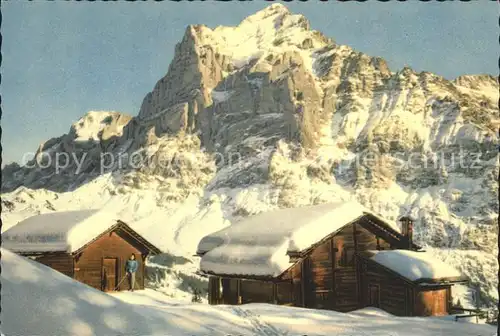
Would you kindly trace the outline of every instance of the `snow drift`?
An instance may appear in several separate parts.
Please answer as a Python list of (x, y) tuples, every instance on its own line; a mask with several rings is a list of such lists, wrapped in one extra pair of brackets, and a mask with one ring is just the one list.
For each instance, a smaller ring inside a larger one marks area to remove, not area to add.
[(117, 293), (111, 296), (75, 281), (43, 265), (17, 255), (5, 249), (1, 249), (2, 316), (1, 333), (6, 335), (69, 336), (114, 336), (118, 335), (129, 336), (145, 335), (152, 336), (204, 336), (208, 335), (221, 336), (233, 335), (248, 336), (297, 336), (301, 335), (316, 336), (326, 335), (377, 336), (395, 335), (400, 336), (454, 336), (458, 335), (483, 336), (495, 336), (495, 330), (492, 326), (452, 322), (437, 318), (397, 318), (376, 309), (366, 309), (348, 314), (326, 311), (274, 306), (265, 304), (254, 304), (239, 306), (212, 306), (201, 304), (182, 304), (151, 290), (129, 293)]

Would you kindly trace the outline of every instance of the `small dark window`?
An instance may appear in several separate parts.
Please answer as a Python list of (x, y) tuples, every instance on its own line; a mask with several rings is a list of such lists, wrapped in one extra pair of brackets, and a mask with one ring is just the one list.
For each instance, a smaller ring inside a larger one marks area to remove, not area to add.
[(344, 248), (341, 253), (341, 256), (339, 262), (339, 266), (342, 267), (349, 267), (354, 265), (354, 249), (350, 248)]

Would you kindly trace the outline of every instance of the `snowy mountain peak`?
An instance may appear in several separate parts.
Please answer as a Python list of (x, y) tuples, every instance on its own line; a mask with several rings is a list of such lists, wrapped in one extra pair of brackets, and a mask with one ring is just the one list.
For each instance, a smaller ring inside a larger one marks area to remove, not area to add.
[(257, 21), (270, 16), (277, 15), (286, 14), (290, 14), (290, 12), (288, 8), (284, 5), (280, 3), (275, 3), (271, 5), (266, 7), (252, 15), (248, 16), (245, 20), (249, 20)]
[(289, 11), (287, 7), (281, 4), (274, 4), (254, 14), (249, 16), (242, 21), (239, 26), (240, 27), (251, 25), (260, 26), (259, 28), (263, 31), (262, 26), (267, 25), (271, 23), (274, 30), (278, 30), (295, 25), (302, 25), (303, 28), (309, 29), (309, 25), (307, 19), (302, 15), (294, 15)]
[(229, 58), (232, 64), (236, 68), (240, 68), (251, 60), (272, 51), (278, 52), (283, 51), (288, 47), (296, 45), (301, 45), (311, 35), (309, 31), (309, 23), (303, 15), (292, 15), (286, 7), (280, 4), (274, 4), (246, 18), (236, 27), (219, 26), (213, 30), (203, 25), (192, 25), (188, 30), (188, 34), (194, 37), (191, 39), (197, 44), (200, 49), (206, 48), (208, 45), (219, 53)]

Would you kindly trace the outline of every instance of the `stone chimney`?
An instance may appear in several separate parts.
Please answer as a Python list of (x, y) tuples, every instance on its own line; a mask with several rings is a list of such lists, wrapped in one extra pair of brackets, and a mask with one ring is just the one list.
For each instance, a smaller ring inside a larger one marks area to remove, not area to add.
[(407, 215), (400, 217), (399, 220), (401, 223), (402, 233), (405, 238), (405, 242), (404, 246), (409, 250), (412, 250), (413, 240), (413, 231), (414, 219), (411, 217)]

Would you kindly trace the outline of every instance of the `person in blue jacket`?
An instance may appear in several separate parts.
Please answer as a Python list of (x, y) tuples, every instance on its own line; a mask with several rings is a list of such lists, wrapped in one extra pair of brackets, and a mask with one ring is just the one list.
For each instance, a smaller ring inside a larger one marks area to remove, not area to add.
[(138, 263), (136, 259), (135, 254), (132, 254), (128, 260), (127, 259), (125, 267), (129, 282), (129, 291), (133, 291), (134, 290), (135, 282), (135, 275), (138, 268)]

